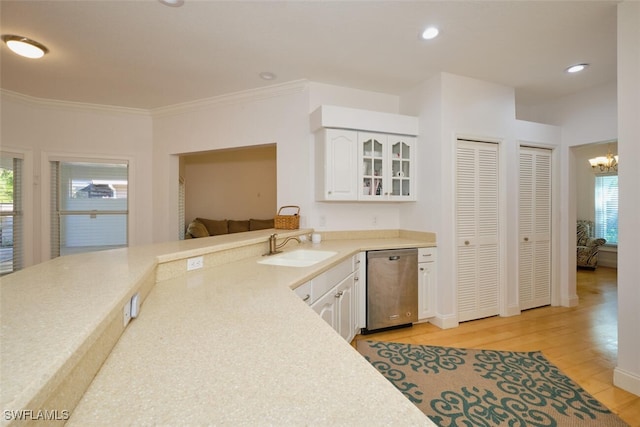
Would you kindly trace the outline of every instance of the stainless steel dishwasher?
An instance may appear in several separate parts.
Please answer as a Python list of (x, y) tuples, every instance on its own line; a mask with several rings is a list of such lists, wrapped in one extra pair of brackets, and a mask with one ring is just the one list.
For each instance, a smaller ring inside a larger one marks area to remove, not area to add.
[(409, 326), (418, 320), (418, 268), (417, 264), (418, 252), (417, 248), (409, 249), (379, 250), (367, 252), (366, 320), (366, 328), (361, 329), (363, 334), (384, 329), (388, 329)]

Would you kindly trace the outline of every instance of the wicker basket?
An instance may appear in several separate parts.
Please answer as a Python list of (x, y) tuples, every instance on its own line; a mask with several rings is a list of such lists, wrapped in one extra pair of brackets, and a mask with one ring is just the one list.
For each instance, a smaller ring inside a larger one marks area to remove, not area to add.
[[(274, 219), (274, 225), (276, 229), (280, 229), (293, 230), (299, 228), (299, 214), (300, 210), (299, 206), (290, 206), (282, 206), (278, 212)], [(296, 213), (292, 215), (281, 215), (282, 210), (288, 208), (292, 208), (297, 209)]]

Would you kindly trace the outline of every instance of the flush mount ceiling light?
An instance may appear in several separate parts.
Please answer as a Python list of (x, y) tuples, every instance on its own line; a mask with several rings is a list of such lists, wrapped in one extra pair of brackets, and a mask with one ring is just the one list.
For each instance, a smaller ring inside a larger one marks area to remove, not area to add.
[(277, 76), (274, 73), (270, 72), (263, 72), (259, 73), (260, 78), (268, 81), (275, 80)]
[(161, 3), (167, 6), (174, 7), (179, 7), (183, 5), (184, 4), (184, 0), (157, 0)]
[(13, 52), (21, 56), (28, 58), (35, 59), (43, 57), (49, 51), (46, 47), (40, 43), (22, 36), (14, 35), (2, 35), (2, 39)]
[(434, 27), (427, 27), (421, 34), (421, 38), (425, 40), (429, 40), (433, 39), (438, 36), (439, 32), (438, 28)]
[(582, 71), (588, 67), (590, 65), (586, 63), (582, 63), (580, 64), (576, 64), (569, 67), (565, 70), (568, 73), (577, 73)]

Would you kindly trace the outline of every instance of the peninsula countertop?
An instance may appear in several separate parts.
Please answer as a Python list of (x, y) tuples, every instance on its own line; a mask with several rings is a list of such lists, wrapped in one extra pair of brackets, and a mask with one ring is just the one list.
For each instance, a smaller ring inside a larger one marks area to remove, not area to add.
[[(393, 237), (381, 238), (327, 240), (319, 244), (304, 243), (306, 248), (336, 251), (336, 255), (311, 267), (283, 267), (258, 264), (259, 257), (253, 256), (185, 274), (155, 283), (141, 308), (139, 317), (129, 324), (77, 406), (71, 411), (69, 425), (173, 424), (294, 425), (360, 424), (375, 425), (433, 425), (425, 416), (290, 290), (361, 250), (435, 245), (417, 239)], [(159, 254), (154, 249), (154, 262), (147, 265), (143, 262), (126, 274), (142, 276), (155, 267)], [(117, 270), (118, 257), (110, 253), (107, 261)], [(190, 255), (201, 251), (190, 243)], [(120, 262), (132, 262), (129, 257), (120, 254)], [(109, 292), (120, 292), (115, 284)], [(166, 246), (158, 252), (168, 254)], [(57, 279), (65, 280), (61, 271)], [(162, 255), (171, 259), (180, 257)]]

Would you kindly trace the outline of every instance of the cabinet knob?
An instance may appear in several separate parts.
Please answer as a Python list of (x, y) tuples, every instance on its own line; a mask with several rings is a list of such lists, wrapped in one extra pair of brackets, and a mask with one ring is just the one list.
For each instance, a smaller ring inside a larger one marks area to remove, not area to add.
[(528, 236), (527, 238), (526, 236), (524, 239), (525, 242), (528, 242), (529, 240)]
[(331, 195), (332, 193), (332, 191), (328, 191), (328, 194)]
[(304, 302), (308, 301), (310, 299), (310, 295), (308, 294), (307, 293), (303, 299)]
[(471, 242), (467, 240), (463, 243), (468, 246), (470, 243)]
[(339, 291), (335, 296), (335, 298), (339, 298), (343, 295), (343, 291)]
[(420, 271), (424, 271), (424, 268), (422, 267), (419, 268)]

